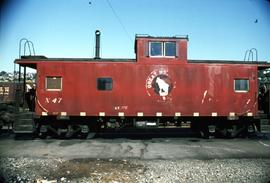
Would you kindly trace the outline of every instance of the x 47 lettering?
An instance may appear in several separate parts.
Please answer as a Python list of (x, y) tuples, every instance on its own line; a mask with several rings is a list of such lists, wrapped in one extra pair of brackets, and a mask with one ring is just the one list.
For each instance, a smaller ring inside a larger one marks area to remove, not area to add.
[(62, 98), (61, 97), (51, 98), (46, 97), (45, 99), (45, 103), (56, 103), (54, 104), (58, 103), (61, 103), (62, 102)]

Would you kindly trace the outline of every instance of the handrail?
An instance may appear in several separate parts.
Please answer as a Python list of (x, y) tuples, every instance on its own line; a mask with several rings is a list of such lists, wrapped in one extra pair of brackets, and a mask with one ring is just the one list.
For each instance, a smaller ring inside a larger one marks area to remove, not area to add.
[(21, 56), (21, 47), (22, 41), (29, 41), (25, 38), (21, 38), (23, 39), (20, 39), (19, 44), (19, 59)]
[(19, 44), (19, 58), (21, 58), (22, 54), (21, 56), (22, 48), (22, 43), (24, 47), (23, 48), (23, 55), (24, 53), (23, 57), (24, 56), (26, 55), (26, 47), (28, 47), (28, 51), (30, 56), (31, 56), (33, 52), (34, 57), (35, 55), (35, 50), (33, 42), (28, 40), (28, 39), (24, 38), (20, 39)]
[(256, 54), (256, 61), (258, 61), (258, 52), (256, 48), (252, 48), (251, 50), (253, 54), (253, 50)]
[[(244, 61), (254, 61), (258, 62), (258, 52), (256, 48), (253, 48), (246, 50), (244, 58)], [(256, 60), (254, 60), (254, 53), (256, 57)]]
[(24, 44), (24, 57), (26, 54), (26, 46), (27, 44), (28, 48), (30, 55), (32, 55), (31, 52), (29, 41), (27, 40)]

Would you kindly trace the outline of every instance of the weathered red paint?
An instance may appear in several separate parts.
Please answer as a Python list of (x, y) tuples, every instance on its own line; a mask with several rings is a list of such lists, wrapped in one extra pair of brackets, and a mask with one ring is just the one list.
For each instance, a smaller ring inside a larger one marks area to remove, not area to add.
[[(196, 63), (187, 61), (187, 39), (170, 38), (158, 39), (143, 37), (136, 38), (136, 59), (124, 61), (119, 59), (119, 61), (112, 60), (76, 59), (40, 59), (36, 60), (26, 59), (17, 59), (16, 63), (37, 68), (36, 114), (40, 115), (44, 112), (48, 112), (48, 115), (60, 115), (61, 112), (65, 112), (69, 116), (79, 116), (81, 112), (85, 112), (86, 116), (98, 116), (100, 112), (104, 112), (106, 116), (118, 116), (120, 112), (127, 116), (137, 116), (139, 112), (146, 116), (156, 116), (158, 112), (165, 116), (175, 116), (175, 113), (181, 113), (181, 116), (193, 116), (195, 112), (202, 116), (212, 116), (212, 113), (217, 113), (218, 116), (229, 116), (229, 112), (234, 112), (238, 116), (245, 116), (249, 113), (257, 114), (258, 110), (257, 100), (258, 82), (257, 80), (258, 64), (232, 64), (223, 62), (219, 63)], [(152, 58), (146, 55), (147, 43), (152, 40), (175, 41), (178, 43), (178, 53), (176, 58)], [(63, 78), (62, 91), (46, 91), (45, 84), (45, 80), (46, 76), (60, 76)], [(155, 92), (151, 83), (158, 75), (168, 82), (171, 85), (169, 91), (164, 90), (159, 93)], [(113, 89), (110, 91), (101, 91), (97, 90), (97, 78), (110, 76), (113, 80)], [(249, 91), (245, 93), (236, 93), (234, 90), (234, 79), (249, 79)]]

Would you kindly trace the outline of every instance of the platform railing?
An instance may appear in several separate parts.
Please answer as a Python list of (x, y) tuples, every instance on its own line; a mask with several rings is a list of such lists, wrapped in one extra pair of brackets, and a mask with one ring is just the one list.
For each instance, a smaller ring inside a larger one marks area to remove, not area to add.
[[(256, 48), (253, 48), (246, 50), (244, 58), (244, 61), (250, 61), (254, 62), (254, 61), (258, 62), (258, 52)], [(256, 60), (254, 60), (254, 53), (255, 55)]]

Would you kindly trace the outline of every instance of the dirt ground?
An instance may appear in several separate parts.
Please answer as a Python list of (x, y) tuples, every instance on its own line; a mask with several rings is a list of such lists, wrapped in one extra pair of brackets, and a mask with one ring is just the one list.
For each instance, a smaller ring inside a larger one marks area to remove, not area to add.
[(159, 138), (155, 136), (151, 138), (141, 138), (131, 139), (126, 137), (116, 138), (99, 137), (94, 139), (88, 140), (71, 139), (67, 140), (53, 139), (45, 139), (15, 140), (14, 136), (6, 134), (0, 134), (0, 182), (18, 182), (22, 183), (27, 182), (49, 183), (58, 182), (72, 182), (129, 183), (146, 183), (151, 182), (155, 183), (174, 182), (270, 182), (270, 138), (269, 134), (259, 134), (257, 137), (241, 139), (203, 139), (195, 137), (189, 137)]

